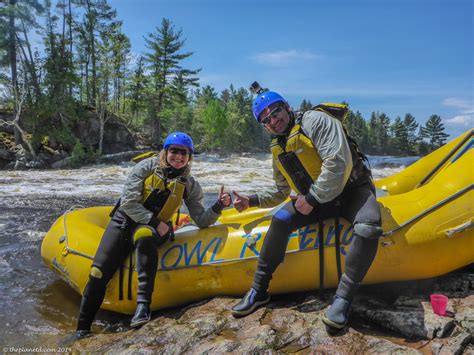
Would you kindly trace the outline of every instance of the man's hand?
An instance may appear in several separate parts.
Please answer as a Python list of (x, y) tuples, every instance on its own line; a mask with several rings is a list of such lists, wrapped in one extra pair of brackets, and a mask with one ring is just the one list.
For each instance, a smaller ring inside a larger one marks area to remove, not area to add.
[(220, 192), (218, 198), (219, 203), (225, 208), (225, 207), (229, 207), (231, 205), (232, 201), (230, 194), (228, 192), (224, 192), (224, 185), (221, 185)]
[(313, 209), (313, 205), (312, 207), (306, 200), (304, 195), (298, 195), (296, 196), (291, 196), (292, 199), (296, 200), (295, 205), (296, 210), (300, 213), (304, 215), (307, 215), (311, 213)]
[(168, 231), (169, 231), (169, 227), (168, 224), (165, 223), (160, 221), (159, 225), (157, 227), (157, 231), (161, 237), (165, 236)]
[(233, 192), (233, 193), (235, 197), (234, 202), (234, 207), (238, 210), (236, 211), (241, 212), (249, 208), (250, 203), (249, 202), (249, 197), (241, 195), (238, 193), (234, 191)]

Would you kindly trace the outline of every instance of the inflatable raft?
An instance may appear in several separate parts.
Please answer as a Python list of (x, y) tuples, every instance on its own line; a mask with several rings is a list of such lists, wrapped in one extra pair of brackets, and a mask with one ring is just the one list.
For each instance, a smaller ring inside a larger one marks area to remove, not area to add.
[[(381, 207), (385, 235), (380, 239), (378, 253), (364, 281), (367, 284), (428, 278), (444, 274), (474, 262), (473, 195), (474, 161), (471, 138), (463, 139), (464, 135), (439, 150), (421, 160), (400, 173), (377, 184), (391, 194), (377, 199)], [(159, 247), (159, 262), (152, 305), (153, 310), (181, 305), (219, 295), (241, 296), (248, 290), (251, 284), (262, 244), (273, 214), (277, 211), (277, 207), (272, 209), (250, 209), (240, 214), (234, 209), (226, 209), (216, 225), (203, 229), (187, 226), (177, 231), (175, 240)], [(88, 278), (92, 260), (109, 217), (110, 207), (94, 207), (67, 212), (55, 222), (43, 240), (41, 253), (44, 263), (81, 294)], [(323, 275), (324, 287), (336, 287), (338, 280), (334, 218), (319, 225), (312, 225), (299, 229), (290, 236), (284, 263), (277, 269), (270, 287), (270, 293), (285, 293), (317, 289), (320, 285), (320, 270)], [(136, 305), (137, 276), (133, 266), (130, 271), (128, 258), (124, 263), (124, 299), (119, 299), (119, 272), (114, 276), (108, 286), (103, 308), (132, 315)], [(342, 218), (339, 225), (340, 243), (337, 247), (344, 267), (344, 257), (352, 238), (352, 227)], [(424, 183), (420, 183), (429, 171), (435, 169), (453, 149), (453, 154)], [(127, 297), (128, 289), (132, 291), (131, 298)], [(128, 286), (129, 272), (133, 273)], [(472, 138), (472, 131), (467, 133)]]

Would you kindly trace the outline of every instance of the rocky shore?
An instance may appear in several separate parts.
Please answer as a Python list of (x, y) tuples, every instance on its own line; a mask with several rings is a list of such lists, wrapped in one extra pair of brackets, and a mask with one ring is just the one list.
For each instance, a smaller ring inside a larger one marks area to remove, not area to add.
[[(85, 111), (81, 121), (77, 123), (72, 132), (75, 142), (70, 142), (70, 146), (66, 147), (60, 144), (52, 137), (45, 138), (42, 142), (35, 145), (33, 154), (27, 143), (16, 144), (12, 125), (0, 125), (0, 170), (57, 169), (72, 168), (87, 164), (105, 162), (116, 163), (129, 159), (142, 151), (137, 149), (143, 139), (140, 134), (134, 134), (129, 129), (119, 118), (111, 115), (105, 124), (102, 148), (102, 155), (96, 153), (98, 148), (100, 125), (96, 110), (91, 109)], [(0, 119), (7, 122), (12, 120), (11, 113), (0, 111)], [(31, 141), (31, 134), (26, 135)]]
[[(293, 294), (274, 296), (270, 304), (243, 318), (234, 318), (229, 311), (238, 299), (218, 297), (182, 308), (154, 312), (152, 321), (137, 330), (130, 330), (124, 325), (113, 331), (102, 331), (92, 337), (77, 342), (72, 346), (75, 351), (119, 353), (222, 353), (226, 352), (249, 353), (329, 353), (352, 354), (356, 353), (451, 354), (474, 354), (474, 268), (472, 263), (469, 268), (435, 279), (367, 286), (363, 288), (353, 305), (348, 326), (338, 333), (330, 333), (320, 319), (331, 301), (334, 290), (327, 290), (321, 295), (317, 292)], [(429, 300), (430, 293), (441, 293), (449, 297), (448, 312), (443, 318), (433, 313)], [(124, 316), (124, 324), (129, 319)]]

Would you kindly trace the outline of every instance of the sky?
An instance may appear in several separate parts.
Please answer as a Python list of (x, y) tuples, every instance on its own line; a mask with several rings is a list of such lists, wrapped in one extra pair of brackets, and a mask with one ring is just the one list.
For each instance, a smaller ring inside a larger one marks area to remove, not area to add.
[(374, 111), (385, 112), (392, 120), (409, 112), (423, 125), (432, 113), (441, 116), (447, 132), (454, 137), (474, 126), (474, 0), (239, 0), (108, 0), (123, 22), (124, 32), (130, 37), (133, 53), (138, 55), (146, 51), (144, 36), (159, 27), (163, 18), (169, 19), (186, 41), (183, 50), (195, 53), (183, 62), (183, 66), (192, 69), (201, 68), (200, 79), (201, 86), (209, 85), (220, 91), (230, 86), (247, 88), (254, 81), (283, 95), (296, 109), (304, 98), (315, 104), (322, 102), (348, 102), (352, 110), (361, 112), (367, 120)]

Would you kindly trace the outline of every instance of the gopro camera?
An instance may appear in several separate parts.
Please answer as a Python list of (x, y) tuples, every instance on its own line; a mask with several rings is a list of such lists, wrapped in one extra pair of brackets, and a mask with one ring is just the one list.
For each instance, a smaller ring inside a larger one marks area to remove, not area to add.
[(262, 94), (260, 93), (264, 92), (264, 91), (257, 81), (255, 81), (250, 85), (249, 89), (251, 92), (257, 95)]

